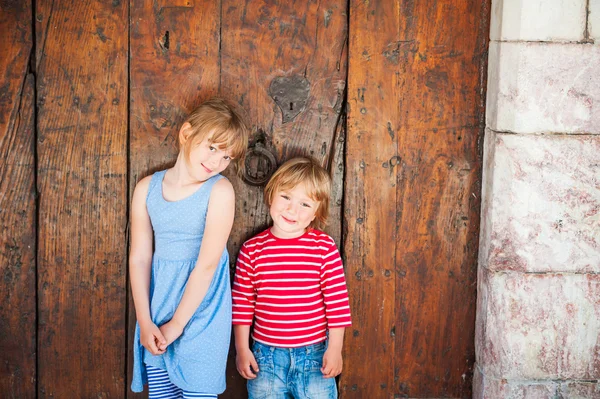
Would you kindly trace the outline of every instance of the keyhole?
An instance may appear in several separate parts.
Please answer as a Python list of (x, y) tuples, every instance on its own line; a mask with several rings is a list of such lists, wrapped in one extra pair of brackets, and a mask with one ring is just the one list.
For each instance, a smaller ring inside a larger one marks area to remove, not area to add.
[(290, 102), (290, 108), (289, 108), (292, 112), (293, 110), (293, 102)]
[(166, 31), (162, 39), (161, 40), (161, 47), (162, 47), (167, 50), (168, 50), (170, 45), (169, 38), (169, 31)]

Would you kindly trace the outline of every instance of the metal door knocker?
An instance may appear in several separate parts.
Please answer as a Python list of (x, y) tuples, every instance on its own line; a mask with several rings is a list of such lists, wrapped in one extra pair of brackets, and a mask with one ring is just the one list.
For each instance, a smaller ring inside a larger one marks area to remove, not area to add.
[(267, 149), (264, 146), (261, 142), (257, 142), (253, 147), (249, 148), (245, 161), (245, 172), (243, 176), (245, 182), (253, 186), (261, 186), (267, 183), (269, 179), (276, 169), (277, 167), (277, 163), (273, 154)]

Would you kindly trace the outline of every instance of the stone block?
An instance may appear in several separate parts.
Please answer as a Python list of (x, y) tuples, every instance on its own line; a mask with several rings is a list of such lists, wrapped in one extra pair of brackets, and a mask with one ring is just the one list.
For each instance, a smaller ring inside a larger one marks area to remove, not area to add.
[(494, 271), (551, 272), (600, 272), (600, 136), (548, 135), (518, 135), (497, 133), (487, 130), (485, 139), (482, 193), (482, 217), (479, 259), (480, 265)]
[(586, 0), (492, 0), (490, 36), (492, 40), (505, 41), (581, 41), (584, 37), (586, 18)]
[(555, 399), (559, 384), (552, 381), (542, 381), (532, 382), (524, 381), (512, 381), (504, 379), (494, 379), (482, 374), (480, 370), (476, 370), (474, 375), (473, 392), (473, 399)]
[(600, 39), (600, 0), (590, 0), (589, 3), (588, 29), (588, 32), (591, 39), (595, 41), (598, 46)]
[(494, 273), (481, 268), (477, 290), (485, 294), (478, 302), (478, 313), (484, 312), (485, 317), (478, 317), (476, 339), (477, 363), (484, 375), (493, 380), (594, 380), (600, 378), (600, 274), (564, 274)]
[(569, 382), (565, 382), (560, 384), (559, 391), (560, 397), (568, 399), (600, 399), (600, 383), (596, 382), (588, 382), (573, 381)]
[(488, 127), (496, 131), (523, 133), (577, 133), (600, 134), (600, 64), (600, 46), (589, 44), (579, 44), (490, 42), (489, 52), (488, 83), (486, 117)]

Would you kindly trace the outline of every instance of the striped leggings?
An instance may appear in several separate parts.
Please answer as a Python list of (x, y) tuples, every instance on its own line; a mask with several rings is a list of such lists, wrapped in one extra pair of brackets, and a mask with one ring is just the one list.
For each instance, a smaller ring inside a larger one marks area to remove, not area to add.
[(217, 395), (213, 394), (206, 394), (195, 392), (186, 391), (174, 385), (170, 380), (166, 371), (149, 365), (146, 365), (149, 393), (149, 399), (181, 399), (204, 398), (217, 398)]

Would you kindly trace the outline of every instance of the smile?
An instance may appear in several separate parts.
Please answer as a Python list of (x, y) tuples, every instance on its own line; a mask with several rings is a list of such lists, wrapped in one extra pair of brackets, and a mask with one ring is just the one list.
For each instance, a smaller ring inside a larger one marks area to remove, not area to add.
[(203, 164), (201, 164), (203, 168), (204, 168), (207, 173), (212, 173), (212, 170), (208, 168)]
[(294, 224), (295, 222), (295, 220), (291, 220), (283, 216), (281, 216), (284, 221), (290, 224)]

